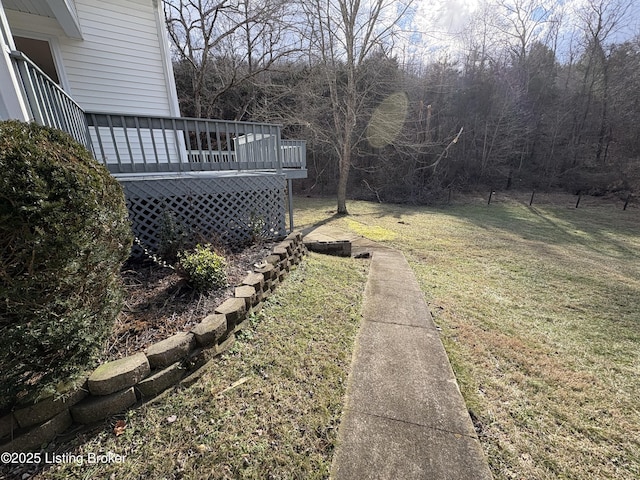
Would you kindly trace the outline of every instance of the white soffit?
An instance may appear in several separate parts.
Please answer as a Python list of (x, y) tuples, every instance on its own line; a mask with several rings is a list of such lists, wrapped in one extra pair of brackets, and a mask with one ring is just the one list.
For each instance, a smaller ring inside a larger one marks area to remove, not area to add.
[(56, 19), (67, 36), (71, 38), (82, 39), (82, 34), (76, 11), (75, 5), (72, 0), (2, 0), (5, 9), (17, 11)]

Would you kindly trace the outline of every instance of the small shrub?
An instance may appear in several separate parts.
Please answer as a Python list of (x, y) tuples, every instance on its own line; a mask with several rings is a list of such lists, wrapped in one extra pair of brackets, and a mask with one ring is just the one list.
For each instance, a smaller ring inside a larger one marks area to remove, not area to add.
[(224, 257), (217, 254), (208, 243), (207, 245), (197, 245), (194, 251), (185, 253), (180, 253), (178, 256), (181, 268), (187, 277), (188, 281), (194, 289), (203, 292), (212, 290), (226, 286), (227, 282), (225, 269), (226, 265)]
[(268, 231), (266, 222), (262, 216), (258, 215), (254, 212), (251, 212), (249, 219), (248, 225), (250, 234), (250, 243), (253, 244), (264, 242), (268, 237), (269, 232)]
[(0, 351), (0, 412), (20, 400), (25, 401), (47, 393), (53, 393), (60, 382), (72, 380), (94, 364), (121, 308), (122, 296), (120, 269), (130, 252), (132, 237), (122, 188), (103, 166), (97, 163), (86, 149), (62, 132), (32, 124), (11, 121), (0, 123), (0, 335), (3, 347)]
[(174, 215), (169, 209), (164, 210), (161, 218), (160, 239), (158, 250), (159, 257), (170, 264), (174, 264), (178, 257), (178, 253), (184, 249), (187, 236), (181, 227), (177, 222)]

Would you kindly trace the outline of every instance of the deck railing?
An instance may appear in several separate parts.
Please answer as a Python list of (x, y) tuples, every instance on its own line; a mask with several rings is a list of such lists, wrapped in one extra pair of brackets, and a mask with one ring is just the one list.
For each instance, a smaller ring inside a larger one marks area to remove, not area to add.
[(281, 126), (272, 124), (201, 119), (123, 115), (100, 113), (86, 113), (87, 120), (97, 159), (105, 164), (112, 173), (139, 173), (244, 170), (267, 170), (281, 172), (283, 168), (292, 169), (306, 169), (305, 142), (281, 140)]
[(303, 141), (281, 139), (281, 126), (273, 124), (185, 118), (127, 115), (85, 112), (73, 99), (22, 52), (14, 51), (11, 56), (33, 119), (37, 123), (65, 131), (92, 152), (95, 158), (106, 165), (110, 172), (115, 174), (142, 173), (243, 170), (256, 170), (281, 172), (285, 169), (289, 178), (306, 176), (306, 147)]
[(23, 53), (18, 51), (14, 51), (10, 54), (17, 74), (20, 79), (26, 100), (33, 120), (40, 124), (65, 131), (92, 152), (92, 146), (83, 110), (68, 94)]
[(282, 139), (281, 142), (282, 162), (285, 169), (289, 168), (300, 169), (306, 169), (306, 142), (303, 140)]

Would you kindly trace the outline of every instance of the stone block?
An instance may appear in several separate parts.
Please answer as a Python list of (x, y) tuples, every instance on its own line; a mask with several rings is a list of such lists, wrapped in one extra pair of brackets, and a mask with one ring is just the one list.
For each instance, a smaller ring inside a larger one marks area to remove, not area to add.
[(270, 264), (266, 264), (256, 268), (255, 271), (257, 273), (263, 274), (265, 281), (269, 280), (273, 278), (275, 274), (275, 269), (274, 265)]
[(42, 423), (54, 417), (63, 411), (67, 410), (87, 396), (88, 392), (82, 389), (78, 389), (67, 395), (58, 397), (52, 396), (42, 400), (35, 404), (15, 411), (14, 415), (20, 427), (25, 428)]
[(235, 326), (233, 333), (237, 333), (249, 326), (249, 319), (247, 318)]
[(235, 336), (232, 332), (232, 334), (222, 342), (215, 346), (214, 351), (214, 355), (218, 355), (224, 352), (230, 348), (232, 348), (231, 347), (235, 341)]
[(246, 309), (245, 300), (242, 298), (231, 298), (228, 299), (215, 309), (215, 313), (224, 314), (226, 318), (228, 327), (229, 329), (234, 328), (236, 324), (241, 322), (244, 318), (246, 313)]
[(277, 245), (277, 247), (281, 247), (286, 249), (287, 255), (289, 256), (294, 253), (293, 252), (295, 248), (293, 241), (284, 239), (285, 240)]
[(255, 288), (256, 292), (260, 292), (263, 287), (265, 279), (263, 274), (254, 272), (247, 275), (242, 281), (242, 285), (246, 285)]
[(187, 332), (181, 332), (150, 346), (147, 350), (146, 354), (150, 366), (155, 369), (167, 367), (177, 361), (186, 357), (195, 345), (195, 339), (194, 334)]
[(248, 286), (243, 286), (235, 287), (234, 294), (235, 298), (241, 298), (245, 300), (245, 307), (248, 312), (256, 302), (256, 291), (254, 287)]
[(150, 372), (150, 366), (147, 358), (144, 353), (137, 353), (137, 354), (114, 361), (106, 363), (100, 366), (89, 376), (88, 383), (88, 387), (91, 394), (96, 395), (108, 395), (134, 385), (147, 376)]
[[(202, 367), (215, 356), (215, 345), (211, 348), (198, 348), (193, 351), (184, 363), (183, 366), (188, 372), (192, 372), (198, 370)], [(183, 380), (181, 380), (179, 384), (183, 384)]]
[(15, 437), (12, 441), (0, 446), (0, 452), (24, 452), (38, 449), (43, 445), (48, 443), (61, 433), (71, 426), (73, 422), (69, 410), (64, 410), (55, 416), (47, 421)]
[(226, 316), (227, 315), (214, 313), (214, 314), (208, 316), (191, 330), (194, 335), (197, 345), (202, 346), (207, 346), (216, 343), (226, 335), (228, 328)]
[(189, 369), (194, 372), (180, 380), (179, 385), (183, 387), (189, 387), (201, 377), (205, 369), (201, 368), (210, 360), (222, 353), (232, 346), (235, 340), (235, 336), (232, 332), (223, 342), (210, 348), (204, 349), (198, 349), (192, 353), (188, 360), (189, 362)]
[(252, 307), (252, 313), (255, 314), (259, 313), (262, 309), (263, 307), (263, 303), (261, 299), (257, 304)]
[(271, 255), (270, 255), (265, 258), (265, 262), (274, 266), (274, 267), (277, 266), (280, 261), (281, 257), (278, 255), (273, 254)]
[(264, 301), (271, 296), (272, 291), (271, 286), (273, 281), (269, 280), (268, 282), (265, 282), (264, 289), (262, 293), (261, 294), (261, 301)]
[[(183, 365), (190, 371), (198, 370), (199, 369), (216, 356), (222, 353), (231, 347), (235, 340), (235, 335), (232, 331), (229, 335), (222, 339), (216, 344), (207, 348), (199, 348), (193, 351)], [(184, 379), (179, 382), (183, 386), (185, 379)]]
[(320, 241), (304, 243), (309, 250), (319, 253), (345, 257), (350, 257), (352, 248), (351, 242), (347, 240), (341, 240), (337, 241)]
[(73, 420), (81, 424), (90, 424), (104, 419), (112, 415), (122, 412), (137, 402), (137, 398), (133, 386), (126, 389), (109, 395), (97, 396), (90, 396), (74, 406), (70, 409)]
[(284, 246), (275, 246), (273, 250), (273, 255), (277, 255), (280, 259), (283, 259), (288, 257), (288, 252), (286, 247)]
[(141, 381), (135, 388), (141, 398), (151, 398), (157, 395), (169, 387), (178, 383), (186, 371), (180, 360), (166, 368), (155, 373)]
[(289, 240), (293, 241), (295, 245), (297, 245), (301, 243), (302, 239), (302, 233), (300, 232), (291, 232), (286, 238), (285, 236), (285, 240)]

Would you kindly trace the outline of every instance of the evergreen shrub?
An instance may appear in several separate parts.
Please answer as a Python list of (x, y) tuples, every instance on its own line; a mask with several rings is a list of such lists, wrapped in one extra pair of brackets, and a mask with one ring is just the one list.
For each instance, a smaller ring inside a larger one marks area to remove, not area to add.
[(205, 292), (226, 286), (227, 280), (225, 269), (226, 265), (225, 258), (214, 251), (211, 245), (199, 245), (192, 251), (180, 253), (178, 257), (181, 269), (185, 274), (190, 285), (198, 291)]
[(0, 123), (0, 335), (3, 347), (0, 351), (0, 413), (17, 402), (31, 401), (56, 392), (56, 387), (79, 376), (94, 365), (122, 305), (121, 266), (130, 254), (132, 235), (122, 188), (103, 166), (97, 163), (88, 151), (65, 133), (34, 124), (10, 121)]

